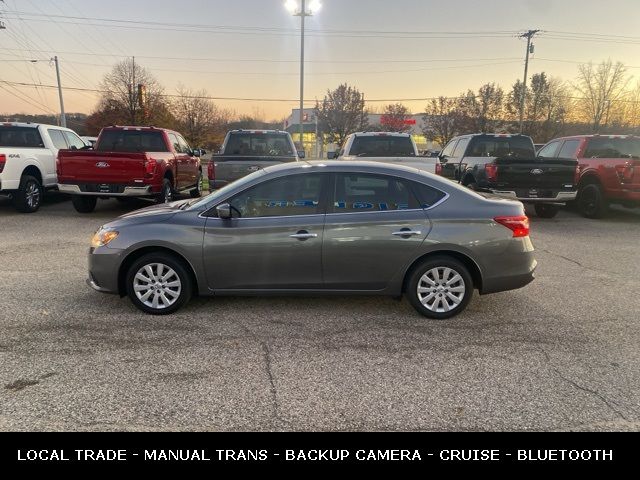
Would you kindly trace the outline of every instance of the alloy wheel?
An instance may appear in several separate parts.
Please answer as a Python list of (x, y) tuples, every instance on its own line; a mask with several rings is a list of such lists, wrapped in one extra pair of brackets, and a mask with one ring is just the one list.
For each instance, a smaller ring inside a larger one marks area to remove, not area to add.
[(29, 208), (33, 209), (37, 207), (40, 203), (41, 194), (39, 186), (36, 182), (31, 181), (26, 185), (25, 194), (26, 201), (29, 207)]
[(178, 275), (173, 269), (166, 265), (161, 263), (146, 264), (138, 270), (134, 278), (133, 287), (136, 297), (146, 306), (158, 310), (162, 310), (172, 306), (179, 298), (182, 291), (182, 283)]
[(436, 313), (447, 313), (459, 307), (465, 296), (466, 290), (466, 286), (462, 277), (458, 272), (451, 268), (445, 267), (437, 267), (428, 271), (423, 275), (418, 283), (417, 292), (418, 298), (424, 307), (430, 311)]

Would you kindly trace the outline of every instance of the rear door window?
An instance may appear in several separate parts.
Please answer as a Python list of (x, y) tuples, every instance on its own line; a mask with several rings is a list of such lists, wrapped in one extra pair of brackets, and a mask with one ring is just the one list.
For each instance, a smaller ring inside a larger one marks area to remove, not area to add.
[(69, 147), (66, 141), (64, 136), (63, 131), (59, 130), (49, 129), (48, 132), (51, 139), (56, 149), (68, 149)]
[(330, 204), (332, 213), (361, 213), (416, 209), (421, 208), (407, 181), (391, 176), (365, 174), (337, 174), (334, 195)]
[(559, 153), (558, 157), (562, 159), (577, 159), (577, 151), (580, 141), (578, 140), (567, 140), (563, 145)]
[(39, 132), (36, 128), (7, 126), (0, 126), (0, 147), (23, 148), (44, 148), (41, 136)]

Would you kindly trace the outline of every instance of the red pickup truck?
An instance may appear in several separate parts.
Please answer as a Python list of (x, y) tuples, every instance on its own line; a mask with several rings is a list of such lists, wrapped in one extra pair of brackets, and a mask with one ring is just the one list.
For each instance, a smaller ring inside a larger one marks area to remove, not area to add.
[(194, 151), (179, 133), (169, 130), (152, 127), (109, 127), (102, 130), (93, 150), (59, 150), (57, 161), (58, 187), (61, 192), (71, 194), (74, 207), (79, 213), (91, 213), (95, 208), (98, 198), (112, 198), (141, 197), (154, 198), (160, 203), (171, 202), (175, 193), (187, 191), (195, 198), (200, 196), (200, 190), (202, 171), (198, 150)]
[(581, 213), (588, 218), (600, 218), (606, 215), (609, 204), (618, 204), (631, 208), (640, 206), (640, 136), (599, 135), (583, 135), (556, 139), (550, 142), (538, 152), (540, 157), (577, 159), (579, 171), (577, 205)]

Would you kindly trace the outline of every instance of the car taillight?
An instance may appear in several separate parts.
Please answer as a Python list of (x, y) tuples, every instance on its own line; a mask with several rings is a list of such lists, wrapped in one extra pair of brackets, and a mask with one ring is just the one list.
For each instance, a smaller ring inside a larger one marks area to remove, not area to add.
[(145, 161), (145, 177), (147, 178), (151, 178), (155, 175), (157, 166), (157, 160), (154, 159), (150, 159)]
[(0, 173), (2, 173), (4, 169), (6, 162), (6, 155), (4, 154), (0, 154)]
[(513, 231), (513, 238), (520, 238), (529, 236), (530, 230), (530, 224), (528, 216), (508, 216), (506, 217), (496, 217), (494, 220), (495, 222), (508, 228)]
[(208, 164), (207, 170), (208, 174), (208, 179), (211, 180), (215, 180), (215, 163), (212, 161), (211, 160)]
[(56, 172), (57, 176), (60, 176), (61, 174), (61, 165), (59, 157), (59, 155), (56, 155)]
[(498, 166), (495, 164), (490, 163), (485, 165), (485, 171), (487, 179), (490, 182), (495, 182), (497, 179), (498, 170)]
[(441, 163), (439, 162), (436, 163), (435, 171), (436, 175), (442, 175), (443, 168)]

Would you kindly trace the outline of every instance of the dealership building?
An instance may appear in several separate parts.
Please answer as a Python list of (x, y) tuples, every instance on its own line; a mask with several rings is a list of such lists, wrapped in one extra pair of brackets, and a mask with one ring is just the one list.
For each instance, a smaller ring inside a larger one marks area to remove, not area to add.
[[(305, 151), (310, 158), (326, 158), (326, 153), (336, 151), (338, 146), (321, 142), (318, 133), (318, 125), (316, 109), (314, 108), (303, 109), (304, 122), (303, 123), (304, 131), (303, 142)], [(423, 133), (425, 126), (425, 121), (424, 114), (409, 115), (405, 122), (410, 129), (406, 132), (411, 134), (418, 147), (419, 151), (439, 149), (439, 145), (429, 141), (428, 142)], [(300, 139), (300, 109), (293, 109), (291, 115), (284, 121), (284, 129), (292, 135), (294, 142), (299, 143)], [(370, 129), (374, 131), (378, 131), (383, 130), (385, 120), (385, 115), (381, 114), (368, 114), (368, 120)]]

